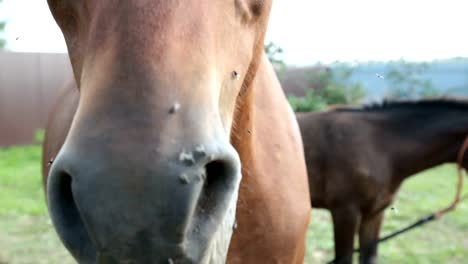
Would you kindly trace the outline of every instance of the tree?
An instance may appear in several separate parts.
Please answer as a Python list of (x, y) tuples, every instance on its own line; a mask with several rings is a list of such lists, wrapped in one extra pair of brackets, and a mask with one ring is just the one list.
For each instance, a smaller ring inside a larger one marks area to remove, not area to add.
[[(346, 66), (337, 65), (331, 70), (311, 72), (307, 79), (306, 95), (302, 97), (289, 96), (288, 99), (294, 111), (304, 112), (321, 110), (332, 104), (358, 104), (365, 96), (365, 89), (359, 84), (352, 84), (349, 80), (352, 74), (352, 69)], [(268, 58), (273, 65), (277, 74), (281, 77), (284, 73), (286, 66), (282, 57), (284, 51), (281, 47), (272, 42), (268, 42), (264, 47), (265, 52)]]
[(385, 97), (389, 99), (418, 99), (422, 98), (435, 97), (440, 95), (440, 92), (435, 88), (430, 80), (423, 78), (422, 74), (426, 72), (429, 68), (428, 63), (410, 63), (402, 61), (393, 65), (392, 65), (387, 73), (385, 78), (390, 85), (390, 86)]
[[(4, 48), (6, 44), (6, 40), (2, 37), (0, 35), (0, 49), (3, 49)], [(0, 33), (3, 32), (4, 28), (6, 23), (4, 22), (0, 22)]]
[[(6, 44), (6, 40), (3, 38), (2, 34), (5, 28), (6, 22), (4, 21), (0, 21), (0, 49), (3, 49), (4, 48)], [(0, 7), (2, 3), (2, 0), (0, 0)]]
[(276, 70), (278, 70), (284, 68), (285, 66), (284, 60), (282, 58), (283, 53), (284, 53), (283, 49), (274, 43), (270, 42), (265, 45), (264, 46), (264, 50), (268, 58), (273, 65)]

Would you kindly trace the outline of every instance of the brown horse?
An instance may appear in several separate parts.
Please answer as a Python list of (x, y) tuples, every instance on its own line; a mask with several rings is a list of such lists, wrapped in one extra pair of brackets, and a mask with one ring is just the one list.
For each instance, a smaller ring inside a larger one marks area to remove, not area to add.
[(243, 263), (301, 263), (304, 257), (305, 239), (311, 209), (305, 164), (299, 128), (272, 68), (262, 50), (271, 4), (270, 0), (222, 0), (218, 1), (180, 0), (108, 0), (94, 1), (48, 0), (49, 6), (66, 40), (77, 88), (68, 87), (50, 116), (44, 148), (44, 179), (50, 214), (55, 228), (65, 246), (79, 263)]
[[(377, 263), (377, 246), (374, 242), (378, 239), (384, 210), (393, 200), (403, 180), (421, 171), (446, 162), (456, 162), (457, 153), (468, 133), (468, 102), (452, 100), (423, 100), (411, 102), (386, 102), (380, 105), (373, 105), (362, 108), (339, 108), (319, 113), (298, 113), (297, 117), (301, 130), (304, 144), (307, 167), (315, 169), (308, 171), (312, 205), (317, 208), (325, 208), (331, 211), (334, 227), (335, 255), (336, 263), (352, 263), (353, 243), (356, 231), (359, 235), (360, 253), (360, 263)], [(468, 159), (464, 158), (464, 168), (468, 167)]]

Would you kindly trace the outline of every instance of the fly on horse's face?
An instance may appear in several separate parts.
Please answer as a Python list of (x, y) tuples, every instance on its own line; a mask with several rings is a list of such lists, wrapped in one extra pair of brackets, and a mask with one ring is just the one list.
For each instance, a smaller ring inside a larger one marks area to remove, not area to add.
[(67, 248), (80, 263), (221, 263), (225, 260), (234, 222), (239, 183), (241, 178), (239, 156), (230, 143), (231, 130), (239, 93), (248, 87), (255, 73), (258, 61), (263, 50), (263, 41), (271, 4), (271, 0), (99, 0), (48, 0), (49, 6), (65, 38), (80, 94), (78, 108), (64, 145), (55, 159), (48, 177), (48, 204), (55, 228)]

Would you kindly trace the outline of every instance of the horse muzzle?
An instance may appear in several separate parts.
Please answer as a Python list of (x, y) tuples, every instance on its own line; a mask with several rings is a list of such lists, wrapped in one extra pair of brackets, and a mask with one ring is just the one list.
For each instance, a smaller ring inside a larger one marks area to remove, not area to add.
[[(211, 251), (219, 251), (226, 255), (234, 221), (235, 209), (240, 179), (240, 163), (238, 155), (229, 143), (213, 141), (203, 144), (190, 144), (191, 147), (183, 148), (170, 154), (160, 155), (144, 146), (138, 146), (138, 151), (118, 151), (93, 140), (76, 144), (73, 139), (66, 142), (52, 165), (48, 180), (48, 202), (50, 214), (57, 232), (64, 244), (79, 263), (202, 263), (213, 257)], [(221, 251), (217, 246), (221, 237), (228, 241)], [(141, 153), (130, 155), (126, 153)]]

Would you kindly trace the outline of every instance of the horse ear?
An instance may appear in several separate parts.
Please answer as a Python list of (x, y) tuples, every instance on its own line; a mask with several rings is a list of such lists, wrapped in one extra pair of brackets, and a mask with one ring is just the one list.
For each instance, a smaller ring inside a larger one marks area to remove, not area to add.
[(55, 20), (59, 27), (63, 30), (68, 31), (72, 29), (72, 27), (76, 27), (77, 23), (77, 16), (76, 12), (77, 2), (68, 0), (47, 0), (50, 10)]
[(265, 6), (264, 4), (264, 0), (252, 0), (250, 4), (250, 8), (252, 15), (256, 16), (257, 17), (261, 16), (263, 14)]
[(267, 12), (267, 7), (272, 5), (268, 5), (267, 2), (271, 2), (268, 0), (235, 0), (235, 4), (237, 9), (240, 10), (240, 11), (242, 15), (242, 19), (244, 23), (251, 23), (257, 21), (257, 18), (259, 18)]
[(53, 12), (60, 9), (61, 11), (67, 5), (69, 1), (67, 0), (47, 0), (50, 9), (51, 9), (53, 15), (55, 13)]

